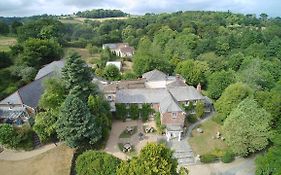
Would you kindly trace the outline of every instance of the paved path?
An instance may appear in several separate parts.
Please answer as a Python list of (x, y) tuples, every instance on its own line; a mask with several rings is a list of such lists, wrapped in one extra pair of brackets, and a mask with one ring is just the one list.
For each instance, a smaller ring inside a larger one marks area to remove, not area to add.
[[(38, 155), (43, 153), (56, 147), (54, 144), (47, 144), (49, 145), (45, 145), (39, 148), (35, 149), (31, 151), (19, 151), (6, 149), (2, 152), (0, 154), (0, 160), (10, 160), (14, 161), (27, 159)], [(56, 144), (59, 145), (60, 143)]]
[(217, 163), (207, 164), (203, 164), (191, 165), (187, 166), (188, 170), (190, 171), (190, 175), (255, 175), (255, 161), (254, 163), (255, 157), (250, 157), (252, 158), (243, 159), (245, 158), (237, 158), (234, 162), (227, 164), (221, 162)]
[(188, 140), (191, 136), (192, 130), (199, 125), (208, 120), (212, 117), (214, 113), (210, 113), (203, 119), (196, 122), (188, 127), (186, 135), (183, 137), (181, 141), (179, 141), (176, 139), (171, 140), (168, 142), (168, 146), (174, 151), (173, 157), (177, 159), (180, 166), (196, 164), (196, 155), (194, 155), (193, 151), (188, 141)]

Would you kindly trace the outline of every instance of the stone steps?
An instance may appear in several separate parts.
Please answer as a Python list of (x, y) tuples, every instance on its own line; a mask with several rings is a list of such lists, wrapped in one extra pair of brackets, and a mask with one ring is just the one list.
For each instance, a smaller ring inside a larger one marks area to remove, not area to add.
[(33, 144), (34, 148), (39, 148), (41, 146), (41, 142), (38, 135), (35, 133), (33, 135)]

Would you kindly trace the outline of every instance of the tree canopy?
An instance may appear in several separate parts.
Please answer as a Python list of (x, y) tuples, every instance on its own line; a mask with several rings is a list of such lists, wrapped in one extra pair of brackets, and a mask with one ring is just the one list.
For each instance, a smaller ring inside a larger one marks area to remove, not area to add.
[(224, 134), (226, 141), (233, 151), (235, 153), (239, 155), (246, 156), (250, 154), (264, 149), (269, 143), (270, 136), (271, 134), (270, 130), (271, 120), (271, 115), (265, 110), (259, 107), (256, 101), (250, 98), (247, 98), (241, 102), (230, 114), (225, 121), (223, 127)]
[(216, 109), (218, 114), (217, 115), (219, 118), (219, 120), (224, 121), (231, 112), (232, 110), (236, 108), (239, 103), (252, 94), (252, 90), (251, 89), (248, 85), (241, 83), (236, 83), (228, 86), (222, 94), (220, 98), (216, 101), (215, 106)]
[(72, 95), (68, 95), (63, 104), (61, 108), (57, 123), (57, 129), (58, 137), (63, 140), (71, 147), (76, 147), (86, 145), (94, 145), (102, 137), (101, 133), (101, 129), (98, 124), (97, 117), (92, 115), (91, 114), (87, 105), (78, 97)]
[(96, 93), (96, 89), (93, 83), (91, 82), (93, 77), (92, 73), (90, 69), (85, 62), (81, 58), (78, 54), (75, 53), (68, 58), (67, 57), (66, 63), (63, 69), (62, 70), (62, 78), (65, 83), (66, 88), (69, 92), (69, 93), (77, 96), (86, 101), (91, 93)]
[(78, 175), (88, 175), (92, 174), (99, 175), (116, 175), (116, 171), (121, 161), (117, 158), (111, 155), (104, 152), (93, 151), (89, 150), (91, 151), (87, 151), (78, 156), (78, 159), (77, 157), (75, 168)]
[(117, 175), (121, 175), (125, 174), (132, 175), (137, 175), (141, 174), (154, 175), (160, 174), (165, 175), (175, 175), (177, 174), (176, 169), (177, 165), (177, 161), (176, 160), (172, 158), (172, 151), (163, 145), (164, 144), (149, 143), (142, 149), (138, 157), (134, 157), (130, 160), (128, 162), (124, 161), (121, 163), (117, 170)]

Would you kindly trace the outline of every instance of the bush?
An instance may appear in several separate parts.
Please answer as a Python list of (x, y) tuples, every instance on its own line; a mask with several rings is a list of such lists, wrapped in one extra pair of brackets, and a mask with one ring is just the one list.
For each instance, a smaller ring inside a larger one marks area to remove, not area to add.
[(22, 149), (28, 151), (28, 150), (32, 150), (33, 148), (33, 136), (34, 132), (29, 126), (25, 125), (21, 127), (16, 129), (16, 131), (20, 140), (19, 144), (17, 145), (16, 149)]
[(184, 167), (180, 167), (179, 171), (179, 175), (188, 175), (189, 174), (189, 170), (188, 169)]
[(213, 121), (221, 125), (223, 125), (223, 123), (226, 118), (227, 117), (223, 114), (217, 113), (212, 119)]
[(226, 151), (222, 157), (221, 156), (221, 161), (224, 163), (229, 163), (233, 161), (234, 161), (235, 157), (234, 153), (230, 151)]
[(187, 121), (190, 123), (194, 123), (198, 120), (196, 116), (197, 115), (188, 115), (187, 117)]
[(216, 161), (217, 161), (218, 157), (212, 154), (205, 154), (200, 156), (200, 161), (203, 163), (212, 163)]
[(75, 168), (78, 175), (86, 175), (90, 174), (99, 175), (115, 175), (116, 173), (117, 165), (118, 167), (121, 161), (117, 158), (111, 155), (104, 152), (93, 151), (91, 150), (92, 151), (87, 151), (78, 156), (77, 161), (76, 159), (76, 164)]
[(18, 136), (17, 135), (16, 131), (13, 127), (12, 125), (7, 124), (4, 124), (0, 125), (0, 144), (8, 148), (16, 148), (16, 147), (19, 143), (20, 141)]
[(136, 104), (131, 104), (129, 110), (130, 117), (134, 120), (140, 119), (139, 118), (139, 112), (138, 105)]
[(19, 128), (15, 128), (11, 125), (7, 124), (4, 124), (0, 125), (0, 144), (3, 145), (8, 148), (20, 149), (27, 150), (31, 150), (33, 147), (33, 132), (30, 128), (29, 126), (23, 125), (23, 126)]
[(159, 134), (163, 134), (165, 129), (165, 126), (161, 124), (161, 117), (159, 112), (157, 112), (155, 116), (156, 123), (157, 131)]

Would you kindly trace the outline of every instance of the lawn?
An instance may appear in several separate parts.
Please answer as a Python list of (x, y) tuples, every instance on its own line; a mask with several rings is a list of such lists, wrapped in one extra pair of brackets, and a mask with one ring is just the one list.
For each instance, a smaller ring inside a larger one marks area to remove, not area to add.
[(220, 125), (211, 120), (209, 120), (205, 122), (200, 126), (199, 127), (203, 129), (203, 133), (199, 133), (196, 131), (196, 127), (192, 132), (192, 136), (194, 136), (189, 139), (189, 142), (192, 148), (196, 155), (197, 154), (201, 155), (204, 154), (209, 153), (215, 150), (223, 150), (227, 149), (227, 146), (225, 142), (220, 139), (213, 139), (212, 137), (216, 135), (217, 132), (221, 132), (222, 129)]
[(87, 62), (87, 63), (92, 65), (96, 63), (100, 58), (100, 55), (99, 54), (91, 55), (87, 49), (83, 48), (76, 48), (72, 47), (68, 47), (66, 48), (65, 49), (65, 57), (67, 57), (73, 52), (77, 52), (80, 56), (81, 54), (81, 58)]
[(72, 158), (74, 150), (69, 148), (65, 145), (61, 145), (57, 147), (37, 156), (28, 159), (17, 161), (8, 161), (0, 160), (0, 174), (5, 175), (68, 175), (70, 174), (70, 170)]
[(9, 45), (10, 46), (11, 46), (15, 45), (17, 41), (15, 37), (0, 36), (0, 51), (9, 51), (10, 49)]

